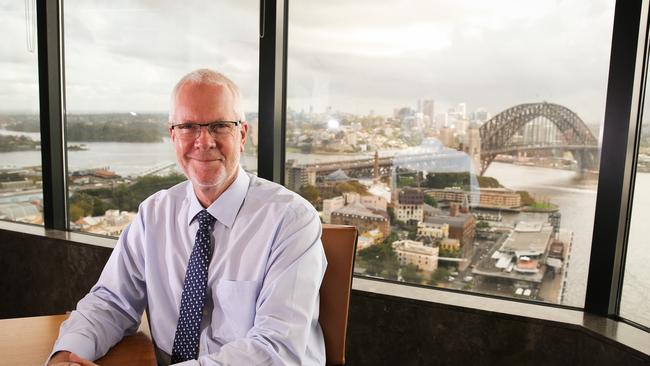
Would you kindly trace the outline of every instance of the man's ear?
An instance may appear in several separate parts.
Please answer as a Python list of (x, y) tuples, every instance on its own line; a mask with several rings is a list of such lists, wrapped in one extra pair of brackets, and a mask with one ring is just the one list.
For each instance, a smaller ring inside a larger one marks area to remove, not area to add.
[(240, 139), (241, 137), (240, 144), (240, 152), (244, 152), (247, 135), (249, 126), (247, 122), (243, 121), (242, 122), (240, 128)]

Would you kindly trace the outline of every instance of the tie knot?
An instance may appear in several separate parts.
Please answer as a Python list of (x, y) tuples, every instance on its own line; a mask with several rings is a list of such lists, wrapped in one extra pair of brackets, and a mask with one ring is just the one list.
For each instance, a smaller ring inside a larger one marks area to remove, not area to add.
[(197, 214), (197, 217), (199, 221), (199, 226), (201, 230), (209, 230), (212, 226), (215, 221), (215, 219), (208, 211), (204, 209)]

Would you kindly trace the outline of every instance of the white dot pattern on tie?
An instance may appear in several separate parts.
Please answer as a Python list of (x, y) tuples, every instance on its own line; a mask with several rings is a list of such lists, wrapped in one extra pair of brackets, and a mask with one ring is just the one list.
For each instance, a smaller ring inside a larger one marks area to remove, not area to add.
[(198, 358), (199, 344), (199, 329), (206, 297), (208, 269), (211, 255), (210, 238), (215, 219), (205, 209), (196, 214), (200, 224), (195, 239), (195, 243), (189, 259), (181, 298), (180, 313), (172, 349), (171, 363), (181, 362)]

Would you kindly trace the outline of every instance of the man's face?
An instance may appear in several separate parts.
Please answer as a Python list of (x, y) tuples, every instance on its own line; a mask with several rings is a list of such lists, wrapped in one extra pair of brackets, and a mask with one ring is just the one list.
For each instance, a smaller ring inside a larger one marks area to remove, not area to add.
[[(216, 137), (212, 136), (206, 127), (201, 127), (200, 135), (195, 138), (181, 138), (176, 129), (170, 131), (178, 162), (185, 174), (196, 188), (217, 188), (224, 189), (233, 182), (237, 174), (240, 155), (244, 148), (248, 126), (245, 122), (234, 129), (231, 134)], [(241, 117), (236, 115), (233, 109), (233, 97), (227, 87), (188, 82), (182, 85), (176, 97), (174, 113), (172, 117), (172, 124), (195, 123), (205, 123), (219, 121), (238, 121)]]

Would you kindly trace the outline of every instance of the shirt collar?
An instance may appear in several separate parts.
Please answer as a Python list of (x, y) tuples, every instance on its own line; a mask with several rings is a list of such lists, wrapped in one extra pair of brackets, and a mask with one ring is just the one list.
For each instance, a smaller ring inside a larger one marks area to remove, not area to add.
[[(248, 174), (240, 166), (237, 173), (237, 177), (233, 183), (206, 209), (215, 219), (229, 228), (231, 228), (246, 195), (250, 181)], [(188, 226), (199, 212), (204, 209), (195, 195), (191, 181), (187, 186), (187, 194), (190, 200), (190, 205), (187, 218)]]

